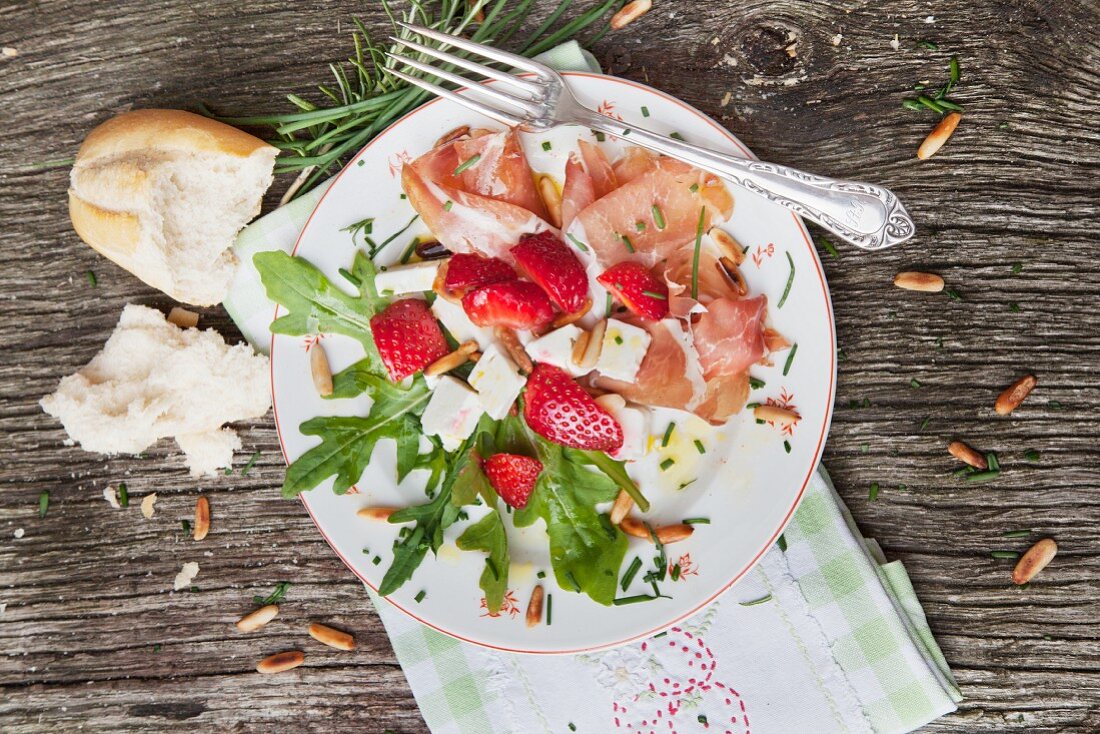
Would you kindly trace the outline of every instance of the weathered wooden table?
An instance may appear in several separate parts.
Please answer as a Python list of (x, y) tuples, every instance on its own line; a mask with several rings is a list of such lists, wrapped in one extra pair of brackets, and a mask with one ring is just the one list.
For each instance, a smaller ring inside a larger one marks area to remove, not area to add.
[[(670, 91), (724, 122), (762, 157), (833, 175), (881, 182), (899, 193), (920, 226), (912, 243), (877, 255), (841, 247), (838, 258), (824, 254), (843, 352), (836, 414), (825, 460), (861, 527), (907, 567), (966, 698), (958, 713), (929, 725), (931, 732), (1094, 732), (1100, 730), (1100, 455), (1100, 375), (1100, 274), (1095, 251), (1100, 165), (1100, 9), (1095, 2), (858, 0), (703, 2), (658, 1), (649, 17), (600, 41), (594, 50), (609, 71)], [(0, 4), (0, 45), (19, 51), (0, 60), (0, 238), (4, 249), (0, 297), (0, 731), (426, 731), (390, 646), (359, 585), (324, 543), (299, 505), (278, 499), (283, 467), (270, 417), (244, 428), (245, 454), (260, 452), (252, 471), (196, 483), (166, 441), (140, 458), (105, 458), (63, 445), (64, 434), (36, 401), (98, 351), (128, 300), (167, 307), (168, 301), (78, 242), (66, 215), (67, 169), (42, 164), (69, 157), (94, 124), (130, 107), (188, 106), (201, 99), (234, 113), (283, 110), (281, 95), (323, 80), (326, 62), (346, 56), (353, 12), (382, 36), (387, 28), (378, 3), (181, 0), (110, 2), (6, 0)], [(933, 118), (899, 105), (917, 80), (942, 81), (950, 54), (960, 58), (965, 119), (945, 150), (927, 163), (913, 157)], [(271, 680), (253, 672), (258, 657), (300, 644), (302, 626), (317, 617), (355, 631), (362, 647), (354, 653), (312, 652), (306, 667)], [(1062, 552), (1026, 591), (1009, 583), (1009, 562), (991, 559), (990, 549), (1023, 549), (1028, 542), (1001, 536), (1021, 527), (1058, 538)], [(198, 488), (211, 498), (215, 518), (194, 593), (169, 592), (183, 555), (194, 552), (179, 523), (191, 514)], [(957, 465), (944, 451), (952, 436), (1000, 453), (1005, 472), (994, 484), (968, 484), (950, 475)], [(281, 580), (293, 581), (280, 623), (259, 636), (240, 636), (230, 624)], [(123, 480), (137, 496), (156, 490), (160, 498), (154, 520), (109, 508), (100, 490)], [(903, 268), (941, 272), (960, 298), (898, 291), (890, 279)], [(1040, 387), (1011, 418), (996, 417), (991, 407), (999, 389), (1027, 371), (1038, 375)], [(202, 321), (235, 338), (236, 330), (221, 309), (208, 309)], [(47, 517), (37, 516), (41, 491), (51, 496)], [(916, 46), (922, 38), (938, 43), (939, 53)], [(876, 502), (867, 498), (872, 482), (882, 487)]]

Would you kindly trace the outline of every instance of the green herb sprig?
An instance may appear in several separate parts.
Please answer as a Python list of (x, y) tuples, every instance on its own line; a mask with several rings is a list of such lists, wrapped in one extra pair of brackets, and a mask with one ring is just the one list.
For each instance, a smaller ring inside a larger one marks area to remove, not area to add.
[[(952, 111), (963, 111), (963, 106), (947, 97), (961, 80), (961, 72), (960, 65), (956, 56), (952, 56), (949, 61), (947, 82), (934, 91), (930, 91), (922, 84), (914, 85), (914, 90), (922, 92), (916, 96), (907, 98), (902, 101), (902, 106), (908, 109), (916, 111), (930, 110), (939, 114), (945, 114)], [(933, 45), (923, 47), (937, 50)]]

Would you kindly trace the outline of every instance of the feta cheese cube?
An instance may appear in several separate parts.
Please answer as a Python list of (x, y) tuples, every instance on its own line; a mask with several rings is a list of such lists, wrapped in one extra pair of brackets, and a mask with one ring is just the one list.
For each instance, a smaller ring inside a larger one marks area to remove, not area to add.
[(495, 343), (484, 350), (481, 357), (474, 366), (469, 378), (470, 385), (478, 391), (484, 411), (491, 417), (498, 420), (506, 416), (525, 384), (526, 380), (512, 360)]
[(649, 347), (651, 336), (645, 329), (614, 319), (609, 319), (602, 343), (601, 352), (595, 368), (601, 374), (611, 378), (627, 382), (633, 382)]
[(434, 315), (460, 344), (472, 340), (477, 342), (480, 347), (485, 348), (493, 342), (493, 329), (484, 327), (479, 327), (471, 322), (460, 304), (451, 302), (441, 297), (437, 297), (430, 308)]
[(559, 367), (573, 376), (578, 377), (585, 374), (590, 370), (577, 366), (572, 359), (572, 354), (575, 342), (584, 333), (582, 329), (573, 324), (569, 324), (546, 334), (532, 341), (525, 345), (526, 351), (533, 361), (545, 363)]
[(441, 261), (435, 260), (403, 265), (391, 266), (376, 275), (375, 284), (380, 295), (386, 296), (425, 292), (431, 290), (437, 274)]
[(442, 376), (436, 385), (421, 418), (421, 424), (425, 434), (439, 436), (446, 451), (454, 451), (473, 432), (483, 412), (481, 401), (477, 393), (463, 382), (451, 376)]

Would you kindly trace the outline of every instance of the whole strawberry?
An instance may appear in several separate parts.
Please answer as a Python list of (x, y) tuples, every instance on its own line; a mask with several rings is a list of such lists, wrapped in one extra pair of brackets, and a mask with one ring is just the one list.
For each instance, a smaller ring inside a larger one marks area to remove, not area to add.
[(521, 509), (526, 506), (530, 495), (534, 489), (543, 466), (538, 460), (524, 455), (502, 453), (493, 455), (483, 461), (482, 468), (490, 483), (497, 493), (507, 504), (516, 509)]
[(588, 279), (583, 265), (571, 249), (551, 232), (543, 232), (523, 239), (510, 250), (522, 271), (545, 291), (553, 302), (565, 313), (573, 313), (581, 309), (588, 295)]
[(632, 312), (644, 318), (656, 320), (664, 318), (669, 312), (668, 298), (669, 294), (667, 283), (653, 274), (649, 269), (637, 262), (623, 261), (613, 266), (598, 277), (597, 281), (606, 288), (615, 296)]
[(472, 253), (459, 253), (452, 256), (447, 263), (443, 286), (448, 293), (460, 298), (476, 288), (495, 282), (516, 279), (516, 273), (512, 266), (500, 259), (486, 257)]
[(450, 348), (439, 325), (425, 301), (418, 299), (408, 298), (393, 302), (385, 310), (371, 318), (370, 322), (375, 344), (391, 379), (396, 382), (421, 370), (433, 362), (449, 353)]
[(467, 294), (462, 300), (463, 307), (470, 320), (478, 326), (500, 326), (515, 329), (533, 329), (544, 325), (554, 318), (554, 309), (546, 293), (537, 285), (527, 281), (511, 280), (485, 285)]
[(581, 449), (614, 452), (622, 447), (624, 439), (622, 428), (612, 416), (596, 403), (594, 399), (563, 370), (550, 364), (538, 363), (528, 379), (524, 409), (524, 418), (531, 429), (545, 438), (561, 445)]

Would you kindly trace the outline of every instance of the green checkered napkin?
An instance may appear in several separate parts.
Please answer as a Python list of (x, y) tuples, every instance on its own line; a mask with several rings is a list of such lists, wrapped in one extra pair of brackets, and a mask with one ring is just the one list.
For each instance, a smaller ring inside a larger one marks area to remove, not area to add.
[[(696, 616), (657, 637), (601, 653), (565, 656), (524, 656), (493, 651), (456, 640), (427, 628), (371, 594), (425, 719), (435, 734), (480, 734), (550, 732), (730, 731), (739, 734), (827, 734), (834, 732), (909, 732), (954, 709), (961, 697), (901, 563), (886, 563), (875, 541), (863, 539), (823, 469), (814, 477), (785, 535), (786, 551), (774, 547), (744, 581)], [(274, 306), (266, 298), (250, 259), (257, 250), (291, 249), (326, 185), (256, 221), (241, 232), (234, 250), (243, 263), (225, 306), (249, 341), (266, 352)], [(599, 70), (574, 42), (553, 50), (542, 59), (562, 69)], [(693, 660), (710, 660), (710, 674), (703, 676)]]

